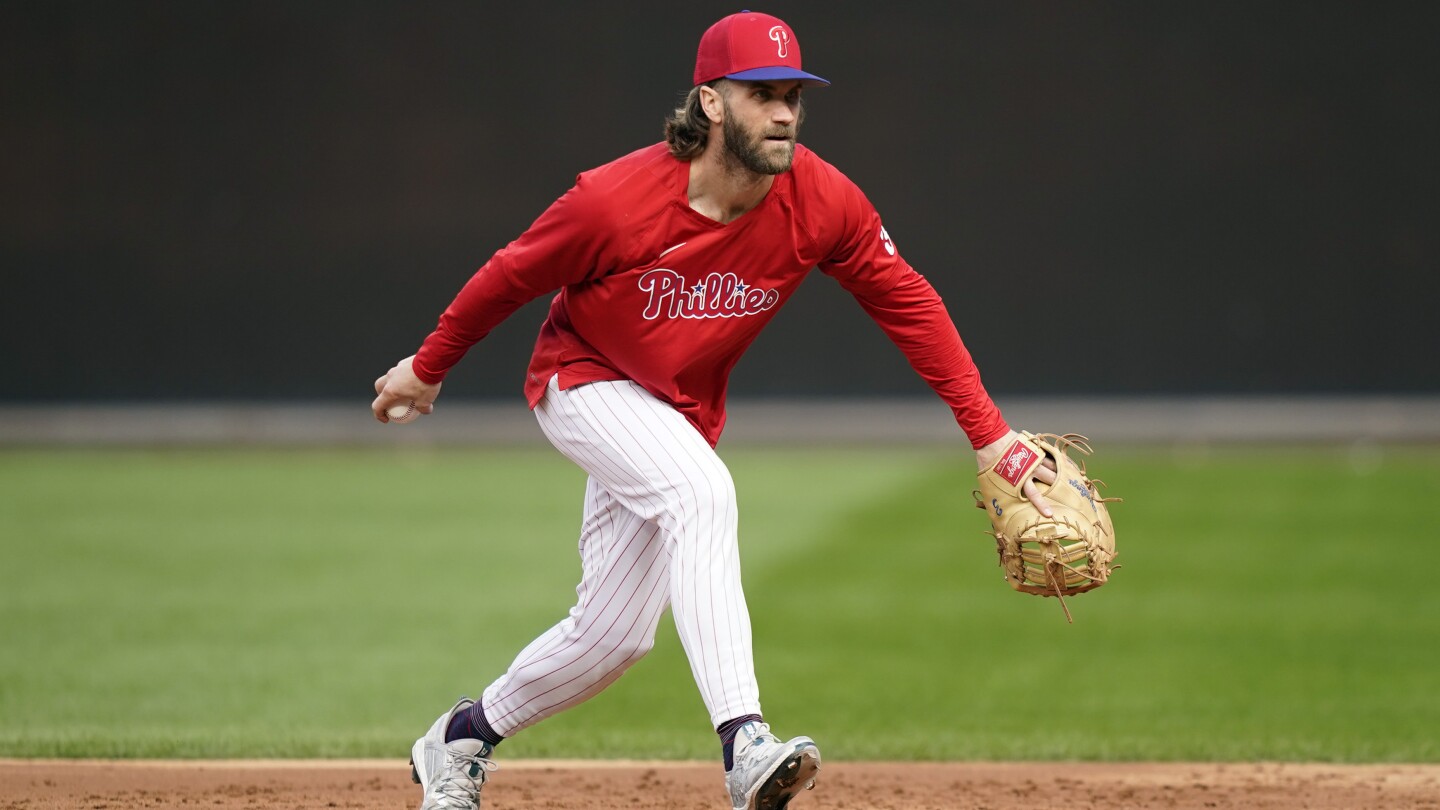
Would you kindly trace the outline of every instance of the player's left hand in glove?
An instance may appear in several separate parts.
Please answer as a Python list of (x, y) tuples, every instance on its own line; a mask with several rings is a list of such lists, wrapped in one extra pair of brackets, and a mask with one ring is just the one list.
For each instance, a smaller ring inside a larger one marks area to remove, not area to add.
[(1067, 450), (1090, 456), (1088, 440), (1078, 435), (1032, 434), (1028, 432), (1007, 436), (997, 457), (980, 471), (975, 505), (988, 513), (1005, 577), (1018, 592), (1059, 597), (1068, 620), (1071, 616), (1063, 597), (1094, 589), (1107, 582), (1116, 556), (1114, 528), (1106, 504), (1121, 499), (1102, 497), (1098, 488), (1104, 483), (1088, 476), (1085, 469), (1068, 455)]

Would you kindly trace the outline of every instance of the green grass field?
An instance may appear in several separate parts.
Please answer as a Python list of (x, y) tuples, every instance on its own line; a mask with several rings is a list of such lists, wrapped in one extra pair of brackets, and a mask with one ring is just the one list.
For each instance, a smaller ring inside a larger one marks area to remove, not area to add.
[[(1431, 452), (1390, 450), (1357, 458), (1340, 449), (1247, 449), (1185, 454), (1104, 447), (1096, 469), (1127, 502), (1114, 508), (1123, 567), (1105, 589), (1073, 599), (1071, 626), (1054, 600), (1014, 594), (1001, 578), (983, 514), (971, 506), (972, 463), (966, 455), (914, 449), (786, 450), (722, 449), (738, 483), (745, 575), (767, 716), (782, 734), (812, 734), (832, 759), (1119, 759), (1440, 761), (1440, 597), (1428, 514), (1440, 494), (1440, 465)], [(550, 450), (382, 451), (0, 452), (0, 756), (152, 757), (405, 756), (410, 742), (459, 694), (476, 695), (532, 637), (562, 616), (574, 597), (582, 474)], [(717, 747), (668, 617), (655, 651), (607, 693), (504, 744), (505, 756), (711, 758)]]

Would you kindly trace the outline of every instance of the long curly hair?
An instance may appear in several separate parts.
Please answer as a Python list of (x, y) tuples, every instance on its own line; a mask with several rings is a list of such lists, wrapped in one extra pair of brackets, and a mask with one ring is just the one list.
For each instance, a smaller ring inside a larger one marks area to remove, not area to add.
[(714, 87), (718, 80), (701, 85), (697, 85), (690, 90), (682, 103), (664, 121), (664, 136), (672, 155), (682, 160), (691, 160), (704, 152), (709, 137), (710, 121), (702, 106), (700, 88), (705, 86)]

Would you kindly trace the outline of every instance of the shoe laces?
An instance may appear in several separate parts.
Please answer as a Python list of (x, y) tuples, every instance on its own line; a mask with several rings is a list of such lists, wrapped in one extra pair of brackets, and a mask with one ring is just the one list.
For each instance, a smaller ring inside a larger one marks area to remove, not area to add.
[(440, 807), (477, 808), (480, 789), (486, 781), (488, 772), (494, 772), (499, 766), (493, 761), (477, 755), (469, 755), (452, 751), (448, 753), (445, 773), (436, 785), (435, 792), (441, 798)]
[(762, 744), (771, 743), (779, 744), (781, 742), (779, 738), (771, 732), (770, 727), (767, 723), (760, 722), (753, 724), (755, 730), (753, 735), (745, 735), (746, 743), (743, 747), (744, 753), (748, 754), (752, 749)]

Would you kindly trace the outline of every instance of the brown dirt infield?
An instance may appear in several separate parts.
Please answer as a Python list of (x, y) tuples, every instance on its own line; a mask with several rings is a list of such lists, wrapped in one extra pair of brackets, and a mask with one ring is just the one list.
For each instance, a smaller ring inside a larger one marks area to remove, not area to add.
[[(1440, 765), (1210, 764), (1176, 763), (910, 763), (827, 763), (816, 790), (794, 801), (793, 810), (1024, 810), (1056, 808), (1263, 808), (1440, 810)], [(207, 761), (203, 762), (0, 760), (0, 810), (159, 808), (208, 808), (242, 810), (346, 808), (399, 810), (418, 806), (418, 792), (403, 761)], [(719, 810), (726, 808), (718, 766), (714, 763), (529, 761), (504, 763), (485, 790), (485, 810), (609, 810), (613, 808), (669, 808)]]

